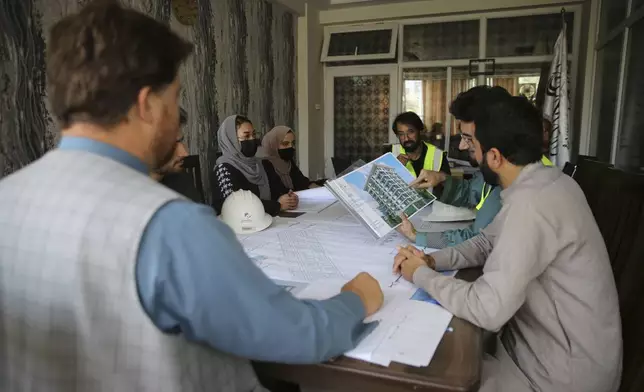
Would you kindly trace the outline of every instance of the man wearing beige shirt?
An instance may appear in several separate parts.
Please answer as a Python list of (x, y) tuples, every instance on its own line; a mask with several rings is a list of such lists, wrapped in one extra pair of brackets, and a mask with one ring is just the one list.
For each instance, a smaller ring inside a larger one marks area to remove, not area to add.
[[(539, 112), (523, 98), (511, 97), (487, 106), (476, 115), (473, 146), (486, 182), (501, 184), (503, 207), (492, 223), (477, 236), (462, 244), (427, 255), (410, 246), (401, 249), (394, 262), (394, 270), (426, 291), (453, 314), (489, 331), (500, 331), (495, 356), (485, 356), (480, 391), (608, 392), (617, 391), (620, 382), (622, 350), (621, 329), (616, 288), (604, 242), (583, 194), (576, 182), (557, 169), (544, 167), (540, 162), (542, 129)], [(438, 274), (436, 270), (458, 269), (483, 266), (483, 275), (472, 283)]]

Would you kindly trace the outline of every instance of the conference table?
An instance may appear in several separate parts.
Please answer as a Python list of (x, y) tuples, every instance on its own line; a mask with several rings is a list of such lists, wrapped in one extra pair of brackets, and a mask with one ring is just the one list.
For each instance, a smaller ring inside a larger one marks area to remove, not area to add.
[[(454, 317), (450, 324), (450, 328), (441, 341), (429, 366), (420, 368), (392, 362), (388, 367), (381, 366), (345, 357), (339, 357), (325, 363), (314, 365), (290, 365), (273, 363), (255, 362), (254, 367), (260, 378), (265, 378), (298, 384), (303, 392), (314, 391), (333, 391), (338, 392), (361, 391), (379, 392), (410, 391), (477, 391), (480, 382), (484, 343), (481, 329), (462, 319)], [(460, 270), (456, 277), (469, 281), (475, 280), (481, 273), (480, 269)]]

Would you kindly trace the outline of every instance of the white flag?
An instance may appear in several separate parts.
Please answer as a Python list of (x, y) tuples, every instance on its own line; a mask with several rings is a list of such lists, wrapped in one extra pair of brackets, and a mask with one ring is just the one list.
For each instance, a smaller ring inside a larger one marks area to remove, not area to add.
[(566, 24), (564, 23), (554, 47), (554, 58), (550, 68), (549, 76), (543, 108), (543, 117), (552, 123), (552, 136), (550, 142), (550, 148), (549, 152), (551, 161), (557, 166), (561, 168), (570, 160), (571, 139), (570, 138), (571, 126), (569, 108), (569, 80), (567, 54)]

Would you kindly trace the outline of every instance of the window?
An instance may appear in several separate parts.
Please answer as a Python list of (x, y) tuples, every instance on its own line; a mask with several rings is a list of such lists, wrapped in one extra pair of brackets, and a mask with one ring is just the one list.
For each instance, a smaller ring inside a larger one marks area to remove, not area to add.
[(616, 160), (617, 165), (623, 167), (640, 170), (644, 170), (644, 99), (641, 94), (644, 90), (644, 72), (642, 72), (642, 67), (644, 63), (644, 52), (638, 49), (644, 47), (644, 19), (642, 19), (634, 25), (631, 31), (631, 48), (639, 48), (636, 50), (631, 50), (627, 68), (627, 76), (625, 86), (623, 116)]
[(410, 111), (415, 113), (419, 115), (422, 119), (424, 114), (423, 97), (423, 80), (404, 80), (403, 107), (403, 111)]
[(613, 126), (615, 120), (617, 95), (618, 91), (621, 52), (623, 41), (623, 35), (611, 41), (605, 48), (601, 49), (598, 55), (601, 59), (602, 68), (601, 71), (601, 84), (602, 82), (599, 111), (599, 121), (597, 145), (597, 156), (601, 161), (609, 162), (611, 157)]
[(608, 1), (602, 1), (602, 5), (600, 17), (600, 40), (605, 39), (607, 35), (625, 19), (627, 14), (627, 10), (628, 0), (610, 0)]
[(639, 10), (640, 7), (644, 5), (644, 0), (632, 0), (632, 10), (631, 14), (632, 13), (636, 11)]
[[(547, 14), (545, 15), (535, 15), (507, 18), (489, 19), (487, 27), (487, 57), (529, 56), (536, 55), (548, 55), (553, 53), (554, 45), (562, 27), (561, 14)], [(567, 26), (567, 35), (568, 53), (572, 53), (574, 13), (566, 12), (565, 19)]]
[(390, 30), (373, 30), (371, 31), (366, 31), (339, 33), (332, 34), (329, 43), (328, 56), (343, 56), (373, 54), (380, 54), (389, 53), (391, 40), (393, 32)]
[(469, 21), (463, 21), (410, 25), (404, 26), (403, 41), (403, 53), (404, 61), (422, 61), (452, 59), (461, 59), (478, 58), (479, 48), (479, 20), (471, 20)]
[[(448, 72), (446, 67), (438, 68), (408, 68), (403, 71), (403, 80), (405, 88), (403, 94), (403, 111), (413, 111), (421, 117), (426, 128), (423, 138), (442, 149), (446, 150), (447, 130), (447, 122), (449, 121), (450, 136), (458, 135), (458, 128), (454, 119), (447, 115), (449, 101), (453, 100), (458, 94), (471, 88), (476, 85), (476, 78), (470, 76), (468, 67), (451, 67), (451, 80), (448, 80)], [(461, 158), (458, 148), (459, 139), (455, 137), (450, 137), (448, 155), (455, 158), (467, 159), (467, 153)], [(448, 85), (451, 89), (451, 96), (448, 97)]]
[[(405, 84), (405, 89), (403, 97), (403, 111), (412, 111), (419, 115), (426, 127), (428, 132), (437, 127), (442, 128), (445, 122), (446, 102), (447, 72), (445, 68), (421, 68), (417, 69), (405, 69), (403, 72), (403, 80)], [(414, 86), (414, 90), (407, 90), (408, 83)], [(429, 134), (423, 135), (427, 139)]]
[[(567, 30), (571, 106), (575, 103), (574, 89), (577, 75), (572, 66), (580, 63), (574, 57), (578, 52), (574, 45), (581, 37), (573, 35), (580, 33), (582, 5), (567, 5), (562, 16), (561, 6), (537, 7), (533, 9), (498, 11), (465, 15), (444, 15), (365, 26), (327, 26), (323, 60), (327, 69), (361, 65), (371, 62), (375, 64), (395, 63), (403, 77), (390, 76), (391, 86), (403, 96), (392, 100), (396, 105), (395, 110), (416, 112), (427, 127), (423, 138), (447, 151), (450, 157), (459, 158), (458, 143), (458, 125), (448, 111), (450, 103), (459, 94), (479, 84), (501, 85), (512, 94), (525, 96), (539, 106), (544, 87), (548, 79), (554, 45), (562, 29), (562, 22), (566, 20)], [(375, 122), (362, 123), (374, 117), (373, 108), (363, 108), (360, 99), (376, 93), (368, 91), (340, 104), (342, 98), (335, 95), (336, 109), (335, 120), (327, 119), (329, 133), (335, 135), (333, 151), (336, 157), (367, 158), (375, 151), (370, 146), (378, 146), (386, 138), (393, 143), (395, 139), (390, 131), (391, 124), (385, 126), (383, 118)], [(483, 70), (492, 70), (489, 66), (472, 69), (474, 76), (470, 75), (470, 60), (483, 58), (495, 59), (495, 75), (483, 75)], [(397, 50), (391, 57), (367, 60), (368, 56), (387, 56), (387, 43)], [(348, 131), (355, 128), (368, 129), (358, 132)], [(396, 32), (401, 35), (396, 49)], [(334, 85), (337, 90), (349, 87)], [(399, 28), (389, 31), (390, 24)], [(375, 129), (388, 130), (388, 135)], [(348, 89), (346, 95), (355, 94)], [(466, 152), (462, 159), (469, 159)], [(391, 113), (390, 121), (397, 113)]]
[(398, 27), (394, 24), (380, 24), (373, 25), (342, 27), (331, 27), (326, 30), (321, 59), (322, 62), (352, 61), (360, 61), (386, 59), (394, 59), (395, 55)]
[(593, 107), (597, 117), (591, 122), (593, 133), (596, 137), (595, 154), (602, 161), (609, 162), (626, 169), (644, 171), (644, 97), (642, 93), (644, 86), (644, 74), (641, 69), (644, 62), (644, 53), (641, 49), (644, 45), (644, 14), (642, 10), (644, 0), (631, 0), (632, 6), (629, 11), (628, 6), (629, 1), (617, 0), (603, 3), (599, 22), (600, 36), (596, 45), (597, 57), (595, 80), (595, 91), (593, 95)]
[(535, 63), (531, 64), (504, 64), (496, 66), (495, 75), (486, 79), (486, 84), (490, 86), (499, 86), (505, 88), (510, 94), (515, 96), (520, 95), (524, 96), (534, 103), (536, 103), (540, 81), (542, 76), (547, 78), (550, 67), (550, 63)]

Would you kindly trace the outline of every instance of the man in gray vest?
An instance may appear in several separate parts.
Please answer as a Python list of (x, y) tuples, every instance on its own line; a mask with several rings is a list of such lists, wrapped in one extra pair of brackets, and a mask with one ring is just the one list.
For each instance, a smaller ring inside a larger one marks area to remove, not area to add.
[(362, 273), (344, 287), (342, 293), (326, 301), (299, 301), (273, 283), (249, 259), (231, 231), (217, 219), (210, 207), (190, 202), (147, 176), (151, 168), (162, 166), (169, 159), (179, 134), (179, 91), (178, 68), (192, 51), (192, 46), (154, 20), (110, 1), (95, 2), (54, 24), (48, 43), (47, 74), (50, 109), (62, 128), (62, 139), (57, 149), (0, 182), (0, 391), (208, 391), (229, 392), (262, 390), (247, 359), (313, 364), (352, 349), (371, 327), (362, 321), (381, 306), (383, 296), (376, 280)]

